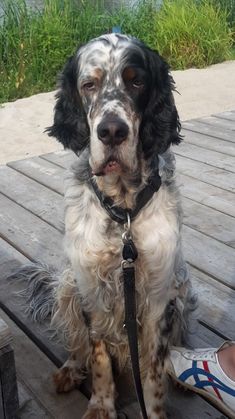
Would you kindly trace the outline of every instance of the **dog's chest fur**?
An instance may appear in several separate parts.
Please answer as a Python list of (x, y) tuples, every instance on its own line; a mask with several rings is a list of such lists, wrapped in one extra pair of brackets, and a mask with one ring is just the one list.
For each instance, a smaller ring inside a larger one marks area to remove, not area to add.
[[(123, 245), (122, 240), (123, 227), (111, 220), (88, 185), (78, 180), (75, 174), (71, 172), (68, 176), (66, 184), (66, 251), (72, 265), (80, 294), (85, 308), (91, 315), (93, 322), (92, 327), (94, 333), (116, 342), (123, 339), (123, 331), (122, 327), (124, 320), (123, 290), (121, 266)], [(134, 242), (138, 250), (138, 258), (135, 264), (137, 300), (137, 313), (138, 321), (142, 325), (151, 313), (151, 323), (154, 324), (161, 316), (167, 303), (170, 299), (169, 290), (172, 290), (172, 283), (174, 279), (174, 267), (176, 256), (180, 246), (179, 239), (179, 224), (178, 197), (176, 189), (163, 184), (160, 189), (132, 223), (131, 229)]]

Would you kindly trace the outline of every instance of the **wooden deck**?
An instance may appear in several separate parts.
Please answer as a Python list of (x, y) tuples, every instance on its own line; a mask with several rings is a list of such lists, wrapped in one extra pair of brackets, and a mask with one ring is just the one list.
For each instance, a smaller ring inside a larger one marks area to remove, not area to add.
[[(32, 418), (80, 419), (87, 405), (87, 397), (79, 391), (75, 391), (70, 395), (55, 396), (49, 377), (55, 365), (59, 366), (63, 360), (65, 355), (62, 349), (49, 339), (44, 326), (33, 324), (24, 314), (19, 297), (15, 294), (25, 285), (6, 281), (6, 276), (20, 264), (38, 260), (59, 268), (64, 262), (62, 247), (63, 229), (63, 172), (75, 158), (70, 152), (57, 152), (10, 163), (6, 166), (0, 166), (0, 265), (1, 269), (0, 292), (0, 314), (9, 324), (15, 339), (16, 363), (22, 407), (21, 418)], [(235, 340), (235, 187), (235, 110), (222, 114), (183, 123), (184, 144), (174, 148), (177, 161), (178, 177), (181, 188), (184, 212), (183, 245), (186, 258), (190, 265), (193, 284), (198, 293), (200, 307), (197, 333), (191, 338), (194, 346), (217, 346), (225, 339)], [(176, 419), (202, 419), (207, 418), (220, 419), (225, 417), (213, 407), (196, 395), (172, 389), (168, 404), (169, 418)], [(120, 417), (137, 418), (137, 404), (129, 401), (120, 406)]]

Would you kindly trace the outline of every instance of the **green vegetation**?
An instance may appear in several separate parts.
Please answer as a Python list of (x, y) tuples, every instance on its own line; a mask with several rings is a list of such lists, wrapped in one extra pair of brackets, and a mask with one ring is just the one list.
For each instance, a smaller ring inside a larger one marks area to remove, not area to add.
[[(200, 67), (227, 59), (231, 50), (232, 31), (234, 21), (232, 17), (233, 0), (211, 0), (209, 4), (200, 0), (165, 0), (163, 6), (160, 10), (155, 6), (156, 0), (141, 0), (137, 6), (130, 9), (123, 4), (111, 13), (105, 8), (102, 1), (84, 0), (45, 0), (43, 10), (32, 10), (26, 7), (25, 0), (2, 0), (4, 16), (0, 24), (0, 102), (5, 102), (40, 92), (52, 90), (55, 86), (57, 75), (61, 69), (67, 57), (74, 53), (78, 45), (104, 33), (110, 32), (112, 27), (120, 25), (123, 33), (131, 34), (142, 40), (151, 47), (159, 50), (174, 69), (192, 66)], [(223, 4), (231, 2), (232, 6)]]
[(211, 4), (216, 7), (226, 12), (227, 17), (227, 21), (229, 25), (233, 32), (233, 38), (235, 42), (235, 1), (233, 0), (211, 0)]
[(172, 68), (182, 69), (192, 67), (198, 68), (217, 63), (229, 58), (232, 44), (232, 35), (227, 22), (227, 12), (207, 1), (197, 2), (194, 0), (165, 0), (162, 9), (155, 15), (155, 26), (154, 31), (157, 35), (156, 38), (155, 47), (167, 60)]

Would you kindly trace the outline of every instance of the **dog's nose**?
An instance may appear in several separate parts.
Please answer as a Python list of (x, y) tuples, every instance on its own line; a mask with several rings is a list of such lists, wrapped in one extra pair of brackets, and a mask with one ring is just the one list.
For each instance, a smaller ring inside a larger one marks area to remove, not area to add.
[(129, 129), (126, 123), (122, 120), (118, 118), (110, 120), (107, 119), (102, 121), (101, 121), (97, 128), (97, 130), (98, 138), (106, 145), (119, 145), (124, 141), (126, 140), (128, 135)]

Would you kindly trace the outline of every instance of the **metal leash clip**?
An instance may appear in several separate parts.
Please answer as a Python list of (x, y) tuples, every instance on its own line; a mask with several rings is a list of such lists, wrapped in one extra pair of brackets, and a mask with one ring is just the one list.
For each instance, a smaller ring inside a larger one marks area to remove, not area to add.
[(122, 240), (124, 244), (128, 242), (131, 238), (131, 222), (129, 213), (127, 211), (127, 221), (124, 225), (124, 228), (125, 230), (122, 235)]
[(135, 245), (132, 239), (131, 230), (131, 225), (130, 216), (128, 212), (127, 213), (127, 222), (124, 226), (125, 230), (123, 234), (122, 235), (122, 240), (124, 245), (123, 248), (122, 257), (123, 255), (122, 267), (126, 267), (133, 263), (137, 258), (138, 257), (138, 253)]

